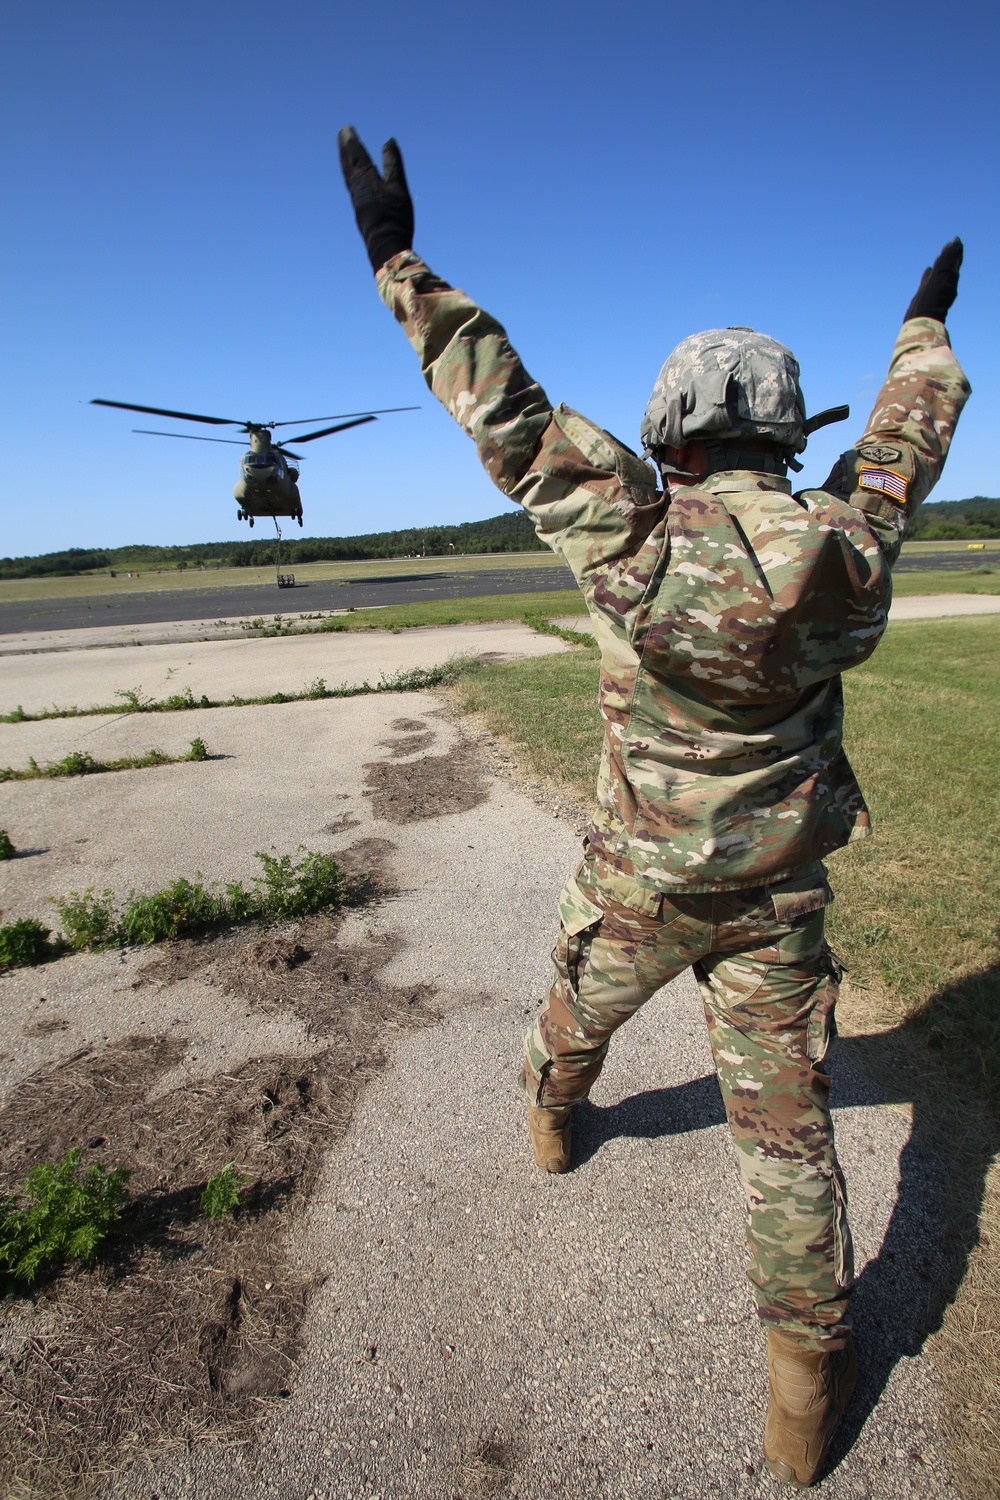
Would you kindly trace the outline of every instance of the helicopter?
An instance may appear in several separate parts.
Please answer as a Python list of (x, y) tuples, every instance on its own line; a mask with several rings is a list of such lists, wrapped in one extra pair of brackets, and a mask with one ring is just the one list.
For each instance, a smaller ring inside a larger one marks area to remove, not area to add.
[[(289, 438), (288, 443), (301, 444), (374, 421), (379, 415), (420, 409), (416, 407), (383, 409), (282, 422), (254, 423), (94, 398), (92, 404), (187, 421), (238, 427), (249, 437), (249, 449), (241, 458), (241, 476), (233, 492), (239, 506), (236, 517), (241, 521), (246, 519), (252, 529), (256, 517), (270, 517), (274, 519), (280, 545), (281, 532), (277, 517), (288, 517), (303, 525), (303, 512), (298, 487), (300, 455), (290, 451), (284, 440), (275, 442), (271, 434), (279, 427), (300, 426), (319, 421), (329, 421), (337, 424)], [(132, 429), (139, 434), (246, 446), (240, 438), (215, 438), (145, 429)]]

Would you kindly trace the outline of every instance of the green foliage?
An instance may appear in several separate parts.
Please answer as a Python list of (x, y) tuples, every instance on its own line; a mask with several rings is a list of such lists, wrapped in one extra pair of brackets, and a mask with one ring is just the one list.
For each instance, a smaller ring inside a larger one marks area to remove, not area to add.
[(106, 888), (100, 897), (94, 895), (94, 888), (88, 888), (82, 893), (72, 892), (68, 897), (60, 899), (52, 898), (59, 917), (63, 939), (73, 950), (97, 949), (113, 945), (117, 935), (117, 922), (114, 893)]
[(126, 756), (107, 761), (96, 760), (87, 752), (72, 751), (61, 760), (40, 765), (30, 756), (27, 768), (0, 767), (0, 781), (58, 778), (155, 767), (190, 760), (206, 760), (211, 758), (203, 740), (198, 738), (192, 742), (191, 748), (184, 756), (172, 757), (153, 747), (139, 756)]
[(234, 1163), (230, 1162), (208, 1180), (200, 1198), (200, 1205), (202, 1212), (212, 1219), (219, 1220), (235, 1210), (239, 1206), (241, 1190), (250, 1180), (237, 1170)]
[(228, 914), (224, 897), (207, 891), (199, 878), (192, 882), (181, 876), (162, 891), (147, 896), (131, 891), (120, 915), (115, 936), (121, 943), (136, 945), (152, 944), (203, 930), (225, 919)]
[(17, 852), (9, 836), (8, 832), (4, 829), (0, 829), (0, 860), (5, 860), (13, 858)]
[(262, 876), (253, 877), (260, 893), (261, 913), (273, 920), (287, 920), (296, 919), (314, 912), (334, 908), (342, 903), (344, 891), (343, 879), (336, 861), (330, 856), (308, 851), (299, 846), (304, 857), (296, 865), (289, 854), (278, 857), (259, 852), (254, 856), (262, 865)]
[[(180, 877), (160, 891), (148, 895), (132, 890), (121, 903), (109, 888), (97, 895), (92, 887), (63, 898), (51, 898), (59, 916), (62, 942), (75, 950), (95, 950), (123, 944), (146, 945), (201, 932), (228, 923), (254, 918), (263, 921), (295, 920), (315, 912), (335, 909), (349, 900), (350, 892), (334, 857), (300, 848), (301, 859), (258, 852), (255, 856), (262, 868), (249, 887), (238, 881), (205, 885), (199, 872), (193, 881)], [(39, 957), (53, 950), (44, 946), (49, 930), (29, 920), (0, 930), (0, 966), (13, 967), (39, 960), (28, 955), (30, 944), (12, 945), (11, 955), (4, 964), (4, 935), (20, 928), (37, 928), (41, 935)]]
[(986, 540), (1000, 537), (1000, 499), (978, 496), (968, 500), (958, 501), (932, 502), (922, 506), (914, 519), (910, 534), (912, 540), (931, 541), (954, 540)]
[(34, 965), (53, 955), (55, 950), (49, 942), (50, 929), (35, 918), (26, 918), (0, 926), (0, 971), (10, 968)]
[[(129, 1171), (119, 1166), (109, 1173), (96, 1162), (82, 1176), (80, 1171), (81, 1151), (75, 1147), (57, 1165), (41, 1164), (30, 1172), (19, 1194), (0, 1201), (0, 1269), (10, 1279), (33, 1283), (67, 1259), (76, 1259), (89, 1266), (112, 1230), (126, 1200)], [(18, 1202), (19, 1196), (27, 1200), (22, 1207)]]

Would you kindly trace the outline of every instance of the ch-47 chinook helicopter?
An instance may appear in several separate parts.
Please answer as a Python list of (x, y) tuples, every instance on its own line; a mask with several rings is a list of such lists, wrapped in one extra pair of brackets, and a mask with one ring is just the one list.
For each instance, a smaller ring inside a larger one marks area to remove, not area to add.
[[(374, 421), (382, 414), (419, 409), (415, 407), (385, 409), (284, 422), (253, 423), (96, 398), (90, 403), (109, 407), (213, 425), (228, 425), (240, 428), (249, 438), (249, 449), (241, 458), (241, 476), (233, 492), (238, 504), (237, 518), (247, 521), (252, 529), (256, 517), (274, 518), (280, 555), (281, 530), (277, 518), (287, 517), (297, 521), (301, 528), (303, 512), (298, 486), (300, 456), (290, 450), (283, 441), (275, 442), (271, 436), (275, 428), (328, 420), (337, 424), (289, 438), (288, 443), (301, 444)], [(199, 441), (218, 442), (244, 446), (242, 438), (215, 438), (143, 429), (132, 429), (138, 433)], [(287, 576), (278, 573), (279, 584)]]

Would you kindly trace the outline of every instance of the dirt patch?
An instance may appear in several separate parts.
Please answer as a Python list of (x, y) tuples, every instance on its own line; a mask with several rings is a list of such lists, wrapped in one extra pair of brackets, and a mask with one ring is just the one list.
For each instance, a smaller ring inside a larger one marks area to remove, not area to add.
[[(303, 1313), (317, 1278), (292, 1263), (289, 1228), (305, 1207), (328, 1148), (344, 1132), (362, 1087), (384, 1065), (390, 1037), (437, 1020), (432, 990), (383, 985), (380, 974), (395, 945), (387, 939), (361, 950), (338, 945), (339, 918), (319, 917), (262, 934), (256, 927), (221, 935), (212, 941), (171, 943), (145, 970), (139, 981), (163, 983), (193, 975), (232, 994), (238, 1006), (294, 1010), (318, 1044), (310, 1057), (257, 1057), (230, 1073), (169, 1086), (186, 1051), (183, 1039), (139, 1035), (101, 1049), (90, 1048), (25, 1080), (0, 1114), (0, 1194), (13, 1190), (33, 1166), (80, 1145), (85, 1159), (132, 1169), (130, 1205), (113, 1251), (93, 1271), (70, 1269), (33, 1295), (0, 1306), (0, 1493), (59, 1496), (100, 1489), (100, 1478), (157, 1449), (210, 1437), (245, 1441), (262, 1414), (290, 1391)], [(207, 1178), (231, 1160), (249, 1180), (238, 1213), (217, 1223), (202, 1216), (198, 1202)]]
[(366, 764), (367, 782), (365, 794), (371, 797), (374, 816), (386, 821), (401, 823), (468, 811), (485, 801), (489, 791), (489, 782), (474, 746), (460, 741), (447, 754), (405, 762), (375, 762)]
[(353, 813), (345, 812), (334, 817), (325, 827), (325, 831), (330, 834), (338, 834), (350, 831), (360, 825), (360, 821)]
[(61, 1017), (51, 1017), (22, 1028), (23, 1034), (29, 1037), (43, 1037), (64, 1031), (69, 1028), (69, 1022)]

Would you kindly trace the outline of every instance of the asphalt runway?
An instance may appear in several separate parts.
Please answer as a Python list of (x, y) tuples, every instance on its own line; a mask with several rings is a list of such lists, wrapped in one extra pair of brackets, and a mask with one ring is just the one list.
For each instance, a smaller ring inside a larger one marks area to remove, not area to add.
[(183, 590), (151, 590), (147, 593), (23, 601), (0, 604), (0, 635), (21, 632), (63, 630), (106, 625), (133, 625), (292, 613), (407, 604), (459, 598), (568, 589), (576, 586), (570, 570), (556, 564), (541, 568), (515, 568), (466, 572), (434, 571), (401, 577), (393, 574), (350, 582), (335, 580), (300, 583), (292, 589), (278, 589), (277, 584)]
[[(142, 594), (104, 595), (0, 603), (0, 635), (118, 625), (125, 626), (214, 619), (407, 604), (459, 598), (570, 589), (576, 586), (570, 570), (555, 562), (551, 567), (502, 567), (489, 571), (454, 572), (434, 569), (407, 576), (390, 574), (351, 581), (335, 580), (302, 582), (291, 589), (278, 589), (275, 583), (185, 590), (151, 590)], [(901, 573), (928, 571), (976, 571), (988, 561), (988, 555), (971, 559), (946, 552), (901, 558), (894, 571)]]

